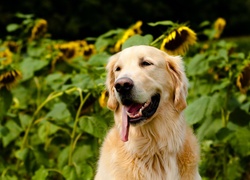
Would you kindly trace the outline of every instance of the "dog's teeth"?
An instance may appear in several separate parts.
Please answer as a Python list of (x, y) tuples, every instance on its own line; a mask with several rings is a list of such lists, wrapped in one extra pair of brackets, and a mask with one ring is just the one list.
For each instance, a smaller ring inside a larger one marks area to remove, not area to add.
[(150, 100), (148, 100), (144, 105), (143, 107), (147, 107), (150, 103)]
[(131, 118), (135, 118), (137, 114), (133, 115), (132, 113), (126, 112), (129, 117)]
[(126, 111), (126, 114), (131, 118), (137, 118), (142, 116), (142, 112), (148, 105), (149, 107), (149, 105), (151, 101), (149, 100), (146, 102), (145, 102), (139, 110), (140, 111), (135, 114), (129, 113), (131, 112)]
[(134, 117), (135, 118), (139, 117), (139, 114), (135, 114)]
[(142, 116), (142, 109), (140, 109), (138, 113), (133, 115), (132, 113), (126, 112), (129, 117), (132, 118), (137, 118), (141, 116)]
[(147, 103), (146, 101), (140, 110), (142, 110), (146, 108), (150, 103), (150, 101), (147, 101)]
[(131, 117), (133, 115), (127, 111), (126, 112), (129, 117)]

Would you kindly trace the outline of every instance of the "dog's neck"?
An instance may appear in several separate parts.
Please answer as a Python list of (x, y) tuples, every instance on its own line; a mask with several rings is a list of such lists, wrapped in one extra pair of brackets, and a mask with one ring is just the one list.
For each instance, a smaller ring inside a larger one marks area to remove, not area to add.
[[(184, 119), (182, 115), (179, 114), (178, 121), (174, 121), (178, 118), (169, 119), (164, 115), (165, 119), (162, 117), (158, 117), (153, 119), (148, 123), (144, 125), (140, 126), (130, 127), (129, 136), (129, 140), (125, 143), (125, 147), (129, 149), (129, 152), (139, 155), (139, 153), (144, 155), (157, 153), (159, 152), (164, 149), (164, 151), (168, 150), (169, 153), (174, 152), (178, 152), (180, 151), (184, 141), (184, 137), (186, 132), (184, 131), (186, 124)], [(159, 120), (161, 122), (155, 122)], [(173, 117), (172, 115), (168, 117)], [(157, 150), (158, 152), (153, 152)]]

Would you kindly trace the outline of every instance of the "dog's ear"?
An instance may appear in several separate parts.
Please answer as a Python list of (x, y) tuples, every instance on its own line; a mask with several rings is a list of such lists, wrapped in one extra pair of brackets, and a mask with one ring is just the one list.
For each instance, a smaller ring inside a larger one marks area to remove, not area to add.
[(114, 86), (115, 80), (114, 71), (113, 71), (115, 63), (119, 55), (119, 53), (110, 57), (108, 63), (106, 67), (107, 74), (106, 83), (106, 87), (108, 91), (108, 95), (107, 107), (112, 110), (116, 110), (118, 106), (118, 102), (115, 97), (114, 90)]
[(175, 108), (178, 112), (182, 111), (187, 106), (186, 99), (187, 94), (188, 82), (187, 77), (186, 77), (183, 63), (182, 58), (179, 56), (171, 56), (167, 55), (167, 68), (169, 69), (171, 76), (173, 80), (174, 92), (173, 96), (173, 100)]

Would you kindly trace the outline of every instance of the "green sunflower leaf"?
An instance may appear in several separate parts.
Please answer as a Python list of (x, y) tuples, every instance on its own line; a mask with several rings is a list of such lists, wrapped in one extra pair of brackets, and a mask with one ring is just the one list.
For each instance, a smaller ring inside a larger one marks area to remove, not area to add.
[(14, 24), (9, 24), (6, 28), (7, 31), (10, 32), (17, 31), (15, 30), (19, 29), (20, 25), (19, 27), (19, 24), (16, 24), (12, 23)]
[(185, 113), (187, 120), (187, 122), (191, 125), (200, 122), (206, 115), (207, 108), (209, 104), (210, 100), (211, 99), (207, 96), (202, 96), (195, 101), (188, 105), (187, 110), (186, 108)]
[(206, 61), (206, 54), (198, 54), (193, 57), (193, 58), (187, 66), (187, 71), (188, 75), (192, 76), (199, 75), (200, 75), (208, 71), (209, 67), (210, 69), (208, 61)]
[(65, 166), (64, 167), (62, 172), (64, 177), (68, 180), (74, 180), (79, 179), (77, 175), (77, 173), (75, 168), (76, 167), (67, 165)]
[(169, 20), (165, 21), (160, 21), (153, 23), (152, 22), (150, 23), (147, 24), (154, 27), (155, 26), (162, 25), (166, 26), (173, 25), (175, 24), (171, 21)]
[(20, 64), (20, 68), (22, 72), (23, 77), (22, 80), (23, 81), (27, 80), (33, 77), (35, 72), (42, 69), (43, 68), (48, 65), (49, 62), (47, 61), (39, 60), (31, 58), (27, 58), (22, 62)]
[(107, 124), (102, 120), (102, 117), (95, 115), (91, 116), (84, 116), (80, 117), (79, 121), (80, 127), (81, 130), (90, 134), (96, 137), (101, 138), (105, 135), (108, 128)]
[(5, 123), (5, 127), (8, 129), (8, 133), (2, 138), (3, 146), (4, 148), (8, 146), (6, 145), (8, 145), (13, 141), (17, 139), (22, 131), (22, 128), (13, 120), (8, 120), (6, 124)]
[(107, 64), (108, 58), (111, 56), (106, 53), (99, 53), (101, 54), (97, 54), (92, 56), (91, 57), (88, 62), (89, 65), (96, 66), (98, 67), (99, 66), (103, 67)]
[(48, 170), (45, 169), (44, 166), (41, 166), (35, 173), (35, 174), (32, 178), (32, 180), (46, 180), (49, 173), (48, 174)]
[(132, 46), (139, 45), (150, 45), (150, 44), (153, 40), (153, 36), (149, 34), (144, 36), (139, 35), (135, 35), (131, 37), (122, 45), (122, 49), (124, 49)]

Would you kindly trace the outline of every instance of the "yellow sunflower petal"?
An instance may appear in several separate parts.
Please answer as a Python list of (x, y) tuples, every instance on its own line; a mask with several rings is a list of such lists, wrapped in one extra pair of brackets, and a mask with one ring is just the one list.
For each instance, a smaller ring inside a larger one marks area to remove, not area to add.
[(0, 61), (0, 64), (5, 65), (5, 66), (11, 64), (12, 62), (12, 58), (13, 54), (12, 53), (9, 49), (10, 48), (5, 48), (5, 50), (4, 51), (0, 51), (0, 58), (2, 58), (4, 59)]
[(99, 99), (99, 103), (102, 108), (105, 108), (107, 105), (107, 91), (103, 91), (101, 94), (100, 98)]

